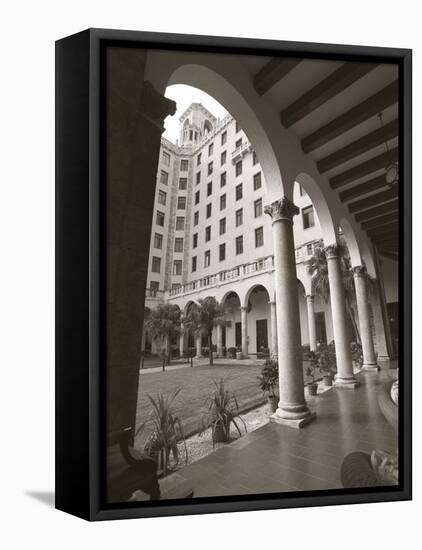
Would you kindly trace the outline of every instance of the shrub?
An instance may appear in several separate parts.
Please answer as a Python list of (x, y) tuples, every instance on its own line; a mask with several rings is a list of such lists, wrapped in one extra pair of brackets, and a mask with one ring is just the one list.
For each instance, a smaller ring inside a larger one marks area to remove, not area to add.
[(278, 370), (278, 364), (275, 360), (267, 359), (263, 367), (261, 372), (261, 376), (258, 376), (259, 386), (262, 391), (270, 397), (275, 397), (275, 390), (278, 384), (278, 379), (279, 375)]

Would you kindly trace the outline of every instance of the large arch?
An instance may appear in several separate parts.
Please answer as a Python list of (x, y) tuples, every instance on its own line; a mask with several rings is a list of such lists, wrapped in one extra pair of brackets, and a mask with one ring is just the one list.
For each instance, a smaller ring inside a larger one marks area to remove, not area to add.
[(253, 291), (259, 287), (261, 287), (265, 289), (267, 293), (268, 297), (268, 301), (273, 301), (275, 298), (274, 294), (274, 290), (269, 288), (268, 285), (263, 282), (257, 282), (253, 284), (245, 291), (243, 298), (242, 296), (241, 306), (247, 307), (249, 302), (249, 299)]
[(339, 228), (341, 228), (342, 234), (347, 246), (349, 253), (350, 257), (351, 267), (354, 267), (362, 265), (362, 256), (359, 245), (352, 227), (348, 220), (345, 218), (341, 218), (339, 224)]

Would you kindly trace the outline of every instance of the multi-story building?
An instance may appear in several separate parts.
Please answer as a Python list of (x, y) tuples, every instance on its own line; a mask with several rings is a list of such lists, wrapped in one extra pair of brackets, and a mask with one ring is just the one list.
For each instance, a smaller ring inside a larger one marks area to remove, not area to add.
[[(214, 296), (226, 305), (228, 319), (232, 321), (231, 326), (217, 331), (215, 338), (218, 354), (225, 347), (235, 347), (250, 355), (268, 349), (274, 353), (277, 348), (272, 230), (270, 217), (264, 214), (264, 207), (267, 203), (265, 179), (259, 161), (246, 135), (231, 115), (219, 120), (201, 104), (193, 102), (180, 118), (180, 136), (176, 145), (162, 138), (151, 237), (146, 306), (152, 310), (162, 300), (177, 304), (184, 313), (191, 303), (202, 297)], [(331, 341), (333, 337), (330, 305), (312, 295), (310, 277), (307, 272), (306, 262), (313, 253), (315, 245), (321, 240), (321, 230), (316, 212), (309, 197), (297, 183), (293, 202), (300, 208), (300, 214), (294, 218), (294, 230), (301, 323), (302, 344), (314, 346), (316, 341)], [(182, 351), (189, 346), (196, 346), (199, 355), (203, 342), (195, 341), (193, 335), (185, 333), (175, 345)], [(162, 343), (152, 341), (144, 331), (143, 346), (149, 352), (156, 353), (161, 349)], [(375, 341), (377, 328), (374, 324)]]

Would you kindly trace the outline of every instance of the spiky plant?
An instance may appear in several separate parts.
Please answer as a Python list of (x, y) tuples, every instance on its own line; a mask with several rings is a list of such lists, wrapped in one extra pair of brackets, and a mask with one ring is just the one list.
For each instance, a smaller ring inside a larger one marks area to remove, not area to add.
[(165, 340), (165, 354), (167, 358), (168, 365), (170, 362), (171, 349), (170, 348), (172, 339), (176, 336), (180, 334), (181, 328), (181, 312), (178, 306), (171, 304), (160, 303), (156, 309), (151, 310), (148, 317), (145, 321), (145, 327), (153, 339), (160, 338)]

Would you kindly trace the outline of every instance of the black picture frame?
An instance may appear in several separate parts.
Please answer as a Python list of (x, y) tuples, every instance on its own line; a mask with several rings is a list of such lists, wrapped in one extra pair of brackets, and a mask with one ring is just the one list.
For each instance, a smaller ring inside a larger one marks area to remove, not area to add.
[[(88, 520), (101, 520), (299, 507), (406, 500), (412, 499), (412, 478), (411, 323), (412, 282), (411, 277), (411, 252), (412, 80), (412, 50), (402, 49), (173, 34), (97, 29), (90, 29), (57, 41), (56, 46), (56, 508)], [(159, 48), (256, 55), (274, 55), (287, 54), (291, 57), (377, 61), (381, 63), (398, 63), (400, 78), (400, 178), (402, 182), (400, 197), (400, 338), (400, 424), (399, 428), (401, 480), (397, 488), (388, 487), (353, 490), (317, 491), (279, 496), (258, 495), (201, 499), (197, 501), (161, 501), (149, 503), (129, 503), (112, 505), (104, 503), (105, 453), (105, 408), (106, 382), (104, 373), (105, 327), (105, 254), (104, 230), (106, 207), (104, 188), (105, 137), (104, 52), (110, 46), (129, 48)]]

